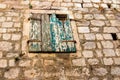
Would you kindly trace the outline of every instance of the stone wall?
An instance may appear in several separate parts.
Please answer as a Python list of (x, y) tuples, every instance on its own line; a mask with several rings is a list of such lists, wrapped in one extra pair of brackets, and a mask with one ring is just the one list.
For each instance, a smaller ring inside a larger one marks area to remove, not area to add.
[[(120, 80), (120, 0), (0, 0), (0, 80)], [(77, 53), (58, 54), (54, 53), (50, 54), (46, 53), (28, 53), (27, 48), (27, 38), (28, 40), (30, 36), (24, 35), (30, 32), (26, 29), (27, 22), (29, 22), (28, 18), (31, 10), (35, 10), (39, 12), (42, 10), (43, 14), (47, 9), (49, 11), (47, 12), (54, 11), (63, 11), (63, 13), (67, 11), (71, 11), (73, 15), (75, 21), (71, 24), (74, 24), (73, 30), (76, 29), (74, 36), (77, 41)], [(117, 40), (114, 38), (117, 37)]]

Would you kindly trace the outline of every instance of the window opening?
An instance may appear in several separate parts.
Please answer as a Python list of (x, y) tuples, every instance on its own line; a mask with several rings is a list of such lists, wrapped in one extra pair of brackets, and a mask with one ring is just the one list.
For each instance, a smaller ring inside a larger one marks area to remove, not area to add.
[(118, 39), (116, 33), (111, 33), (111, 35), (113, 39), (113, 40), (117, 40)]

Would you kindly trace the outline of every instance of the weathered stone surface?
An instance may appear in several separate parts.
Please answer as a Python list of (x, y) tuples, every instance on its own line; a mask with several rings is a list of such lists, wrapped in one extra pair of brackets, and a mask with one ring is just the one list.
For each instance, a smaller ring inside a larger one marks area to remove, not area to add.
[(94, 18), (92, 14), (86, 14), (84, 15), (84, 19), (85, 19), (89, 20)]
[(96, 46), (95, 42), (87, 42), (83, 44), (85, 50), (86, 49), (95, 49), (96, 47)]
[(105, 25), (105, 22), (101, 20), (91, 20), (91, 24), (94, 26), (100, 26), (98, 27), (103, 26)]
[(97, 77), (93, 77), (93, 78), (88, 79), (90, 80), (99, 80), (99, 78)]
[(45, 60), (44, 63), (46, 66), (49, 65), (53, 65), (54, 63), (54, 61), (52, 60)]
[(31, 61), (29, 60), (22, 60), (19, 62), (19, 66), (24, 67), (30, 67), (31, 65)]
[(115, 19), (115, 15), (113, 14), (105, 14), (108, 20), (109, 19)]
[(91, 0), (83, 0), (83, 2), (91, 2)]
[(103, 49), (103, 52), (106, 57), (110, 57), (115, 56), (115, 51), (112, 49)]
[(89, 50), (84, 50), (82, 53), (84, 57), (89, 58), (89, 57), (93, 57), (93, 52)]
[(99, 0), (91, 0), (92, 2), (99, 3), (101, 1)]
[(89, 66), (90, 65), (95, 65), (99, 63), (99, 60), (97, 59), (88, 59)]
[(102, 31), (109, 33), (116, 33), (120, 31), (115, 27), (104, 27), (104, 30)]
[(103, 46), (103, 48), (113, 48), (114, 47), (112, 42), (110, 41), (101, 41), (101, 42)]
[(74, 3), (75, 7), (79, 8), (83, 8), (82, 7), (80, 3), (75, 3), (75, 5)]
[(12, 34), (12, 40), (20, 40), (21, 36), (21, 34)]
[(11, 11), (9, 12), (7, 12), (6, 11), (5, 16), (11, 17), (15, 16), (13, 17), (19, 17), (19, 15), (20, 17), (19, 12), (15, 12)]
[(103, 40), (103, 38), (102, 34), (96, 34), (96, 39), (99, 40)]
[(120, 65), (120, 58), (113, 58), (114, 62), (116, 65)]
[(40, 75), (35, 71), (37, 70), (32, 69), (30, 70), (25, 70), (24, 75), (25, 77), (30, 78), (35, 78), (33, 77)]
[(78, 13), (75, 13), (74, 15), (76, 19), (82, 19), (82, 14)]
[(3, 40), (9, 40), (11, 38), (11, 34), (3, 34), (2, 38), (3, 36)]
[(112, 3), (112, 0), (103, 0), (104, 3)]
[(9, 60), (9, 66), (15, 66), (15, 61), (16, 60), (13, 59)]
[(120, 20), (112, 20), (110, 21), (111, 25), (112, 26), (120, 26)]
[(92, 7), (94, 6), (90, 3), (84, 3), (83, 6), (84, 8), (88, 7), (86, 8), (91, 7)]
[(0, 17), (0, 22), (4, 22), (6, 19), (5, 17)]
[(4, 9), (8, 6), (6, 4), (0, 4), (0, 9)]
[(104, 58), (103, 60), (105, 65), (112, 65), (113, 63), (113, 62), (112, 58)]
[(14, 79), (18, 77), (20, 70), (19, 68), (13, 68), (9, 70), (10, 71), (5, 72), (4, 77), (8, 79)]
[(7, 60), (3, 59), (1, 59), (0, 62), (0, 68), (4, 68), (7, 67)]
[(101, 50), (95, 50), (95, 51), (97, 55), (97, 57), (102, 57), (103, 55)]
[(100, 14), (94, 14), (94, 18), (97, 19), (105, 20), (106, 18), (105, 19), (104, 15)]
[(84, 58), (79, 58), (81, 59), (74, 59), (72, 60), (73, 66), (85, 66), (86, 65), (85, 60)]
[(2, 25), (2, 27), (12, 27), (13, 26), (13, 22), (3, 22)]
[(12, 58), (17, 57), (20, 55), (17, 53), (7, 53), (7, 56), (6, 57)]
[(107, 74), (109, 72), (104, 68), (95, 68), (93, 71), (93, 73), (94, 75), (103, 76)]
[(112, 38), (111, 34), (103, 34), (104, 39), (107, 40), (112, 40)]
[(111, 74), (113, 75), (120, 76), (120, 67), (112, 67), (111, 70)]
[(2, 58), (3, 57), (3, 53), (1, 51), (0, 53), (0, 58)]
[(81, 33), (89, 33), (90, 31), (88, 27), (78, 27), (78, 32)]
[(90, 34), (84, 34), (86, 40), (95, 40), (95, 35), (92, 33), (88, 33)]
[(82, 4), (82, 0), (73, 0), (73, 2), (81, 2)]
[(3, 51), (9, 51), (13, 48), (12, 43), (4, 41), (1, 41), (0, 44), (0, 50)]

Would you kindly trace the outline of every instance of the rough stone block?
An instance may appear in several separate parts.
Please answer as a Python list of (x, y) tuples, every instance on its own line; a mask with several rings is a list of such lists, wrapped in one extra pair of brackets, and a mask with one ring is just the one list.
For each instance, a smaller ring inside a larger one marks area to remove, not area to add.
[(13, 68), (9, 70), (10, 71), (5, 72), (4, 77), (10, 79), (14, 79), (18, 77), (20, 70), (19, 68)]
[(84, 3), (83, 6), (85, 8), (89, 8), (94, 6), (90, 3)]
[(102, 0), (91, 0), (91, 2), (98, 3), (102, 2), (100, 1)]
[(12, 34), (12, 39), (10, 40), (20, 40), (21, 38), (21, 34)]
[(110, 41), (101, 41), (103, 48), (113, 48), (114, 46), (112, 42)]
[(78, 32), (81, 33), (89, 33), (90, 31), (88, 27), (78, 27)]
[(112, 67), (111, 70), (111, 74), (113, 75), (120, 76), (120, 67)]
[(95, 49), (96, 47), (96, 46), (95, 42), (87, 42), (83, 44), (85, 50), (86, 49)]
[(93, 52), (89, 50), (84, 50), (82, 53), (84, 57), (89, 58), (89, 57), (93, 57)]
[(0, 68), (4, 68), (7, 67), (7, 60), (3, 59), (1, 59), (0, 62)]
[(29, 60), (22, 60), (19, 62), (19, 66), (24, 67), (30, 67), (31, 65), (31, 61)]
[(90, 65), (95, 65), (99, 64), (99, 60), (97, 59), (88, 59), (89, 66)]
[(118, 20), (110, 20), (111, 26), (120, 26), (120, 21)]
[(12, 43), (4, 41), (1, 41), (0, 44), (0, 50), (3, 51), (9, 51), (13, 48)]
[(104, 28), (103, 32), (110, 33), (116, 33), (120, 31), (115, 27), (104, 27)]
[(4, 9), (8, 6), (6, 4), (2, 4), (2, 2), (0, 5), (0, 9)]
[(103, 40), (103, 38), (102, 34), (96, 34), (96, 39), (99, 40)]
[(82, 19), (82, 14), (78, 13), (75, 13), (74, 15), (76, 19)]
[(2, 38), (3, 36), (3, 40), (9, 40), (11, 38), (11, 34), (3, 34)]
[(98, 26), (98, 27), (106, 25), (105, 24), (105, 22), (101, 20), (91, 20), (91, 24), (94, 26)]
[(112, 34), (103, 34), (104, 39), (107, 40), (112, 40), (113, 39), (111, 35)]
[(0, 22), (4, 22), (6, 19), (5, 17), (0, 17)]
[(110, 57), (115, 56), (115, 51), (112, 49), (103, 49), (103, 52), (106, 57)]
[(3, 22), (2, 25), (2, 27), (13, 27), (13, 22)]
[(11, 59), (10, 61), (9, 59), (9, 66), (11, 67), (15, 66), (15, 59)]
[(104, 68), (95, 68), (93, 71), (93, 73), (94, 75), (103, 76), (107, 74), (109, 72)]
[(92, 14), (85, 14), (84, 17), (84, 19), (90, 20), (94, 18)]
[(95, 35), (92, 33), (88, 33), (90, 34), (84, 34), (86, 40), (95, 40)]
[(72, 60), (73, 66), (85, 66), (86, 65), (85, 60), (84, 58), (79, 58), (81, 59), (74, 59)]
[(82, 3), (82, 0), (73, 0), (73, 2), (78, 2)]
[(104, 65), (112, 65), (113, 63), (113, 62), (112, 58), (104, 58), (103, 61), (104, 61)]
[(105, 20), (106, 19), (104, 15), (100, 14), (94, 14), (94, 18), (97, 19)]
[(117, 65), (120, 65), (120, 58), (112, 58), (114, 59), (114, 63)]

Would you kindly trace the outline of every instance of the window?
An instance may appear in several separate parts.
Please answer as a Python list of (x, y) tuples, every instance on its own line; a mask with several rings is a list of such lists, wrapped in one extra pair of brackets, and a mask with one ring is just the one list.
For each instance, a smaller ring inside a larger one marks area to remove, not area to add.
[(30, 32), (29, 37), (30, 35), (30, 40), (28, 40), (28, 44), (29, 52), (70, 52), (68, 53), (72, 52), (76, 52), (75, 41), (73, 37), (70, 21), (68, 15), (51, 14), (32, 14), (32, 17), (30, 19), (30, 24), (31, 24), (30, 28)]

